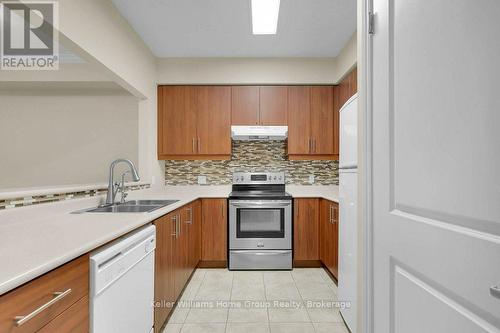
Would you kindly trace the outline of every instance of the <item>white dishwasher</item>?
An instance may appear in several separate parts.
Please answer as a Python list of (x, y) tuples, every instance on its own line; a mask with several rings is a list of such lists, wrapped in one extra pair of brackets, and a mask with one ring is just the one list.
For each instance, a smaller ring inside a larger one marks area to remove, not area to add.
[(131, 234), (125, 236), (113, 242), (104, 248), (92, 253), (90, 257), (90, 331), (94, 333), (112, 333), (116, 332), (125, 333), (150, 333), (153, 329), (154, 267), (155, 239), (155, 226), (149, 225)]

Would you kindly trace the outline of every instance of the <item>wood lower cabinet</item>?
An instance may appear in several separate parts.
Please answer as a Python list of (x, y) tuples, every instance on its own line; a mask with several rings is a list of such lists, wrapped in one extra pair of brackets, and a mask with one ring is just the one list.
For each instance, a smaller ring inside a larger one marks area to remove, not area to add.
[(227, 262), (227, 199), (202, 199), (202, 261), (209, 262)]
[(338, 204), (329, 200), (321, 199), (320, 202), (320, 230), (319, 234), (320, 254), (320, 259), (324, 265), (330, 272), (333, 276), (338, 277)]
[(155, 277), (155, 311), (154, 316), (155, 328), (155, 332), (160, 332), (163, 325), (170, 314), (173, 305), (178, 299), (181, 293), (194, 270), (197, 266), (201, 257), (201, 201), (197, 200), (178, 209), (154, 221), (156, 228)]
[(89, 331), (89, 299), (87, 295), (75, 303), (65, 311), (38, 331), (38, 333), (59, 333), (63, 332), (80, 333), (88, 333)]
[[(0, 297), (0, 332), (35, 332), (40, 330), (44, 332), (82, 332), (88, 330), (89, 309), (88, 304), (89, 280), (89, 255), (84, 255), (29, 282), (5, 294)], [(15, 318), (19, 316), (27, 316), (57, 297), (57, 301), (20, 325), (16, 325)]]
[(317, 261), (320, 259), (319, 252), (319, 199), (315, 198), (311, 199), (294, 199), (294, 261)]
[(175, 292), (175, 287), (174, 276), (175, 266), (173, 260), (174, 239), (177, 227), (175, 220), (177, 212), (173, 212), (155, 220), (154, 224), (156, 228), (155, 272), (155, 285), (154, 292), (155, 296), (154, 321), (155, 332), (160, 332), (163, 325), (172, 310), (172, 306), (176, 299)]

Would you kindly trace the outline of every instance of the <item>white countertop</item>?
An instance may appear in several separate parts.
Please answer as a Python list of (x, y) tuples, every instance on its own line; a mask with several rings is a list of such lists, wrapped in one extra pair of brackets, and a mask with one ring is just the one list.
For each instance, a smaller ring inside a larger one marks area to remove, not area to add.
[[(130, 192), (129, 199), (175, 199), (180, 201), (167, 207), (148, 213), (127, 213), (119, 214), (101, 213), (69, 214), (74, 211), (95, 206), (103, 202), (104, 196), (70, 200), (5, 210), (0, 212), (0, 295), (102, 245), (158, 218), (188, 203), (200, 198), (226, 198), (231, 190), (231, 185), (226, 186), (170, 186), (159, 189), (149, 189)], [(291, 185), (285, 189), (295, 197), (319, 197), (338, 202), (338, 186), (305, 186)]]

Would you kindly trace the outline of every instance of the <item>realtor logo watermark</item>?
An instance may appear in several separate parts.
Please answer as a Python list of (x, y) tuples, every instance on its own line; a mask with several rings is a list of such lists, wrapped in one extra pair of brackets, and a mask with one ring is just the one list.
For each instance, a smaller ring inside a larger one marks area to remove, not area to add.
[(4, 1), (0, 4), (1, 30), (0, 55), (0, 69), (5, 70), (57, 70), (59, 66), (58, 19), (58, 5), (57, 1), (26, 1), (22, 2), (16, 1)]

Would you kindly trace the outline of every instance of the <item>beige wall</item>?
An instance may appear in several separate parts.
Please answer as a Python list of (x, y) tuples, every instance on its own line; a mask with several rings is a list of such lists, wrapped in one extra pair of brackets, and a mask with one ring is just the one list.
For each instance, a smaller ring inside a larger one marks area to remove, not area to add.
[(349, 73), (351, 69), (355, 67), (357, 63), (357, 33), (354, 33), (353, 35), (341, 51), (339, 55), (335, 59), (335, 63), (336, 71), (337, 75), (336, 82), (340, 82), (343, 77), (348, 73)]
[[(139, 136), (138, 141), (139, 169), (145, 181), (158, 181), (164, 176), (163, 165), (156, 159), (156, 66), (155, 59), (149, 49), (123, 17), (119, 13), (110, 0), (59, 0), (60, 23), (59, 28), (61, 33), (60, 40), (71, 51), (86, 61), (99, 67), (99, 70), (140, 99), (138, 106), (139, 112), (138, 120)], [(82, 17), (90, 18), (89, 24), (82, 24)]]
[(337, 58), (157, 58), (157, 83), (162, 84), (334, 84), (339, 82), (342, 78), (356, 63), (357, 56), (356, 51), (356, 34), (354, 34)]
[(331, 83), (335, 81), (336, 75), (334, 58), (159, 58), (157, 62), (157, 82), (161, 84), (300, 84)]
[(136, 97), (120, 95), (113, 96), (73, 95), (43, 95), (33, 96), (8, 94), (10, 95), (0, 95), (0, 153), (2, 157), (0, 163), (0, 188), (36, 187), (106, 182), (109, 163), (114, 159), (121, 157), (129, 158), (138, 163), (138, 103)]

